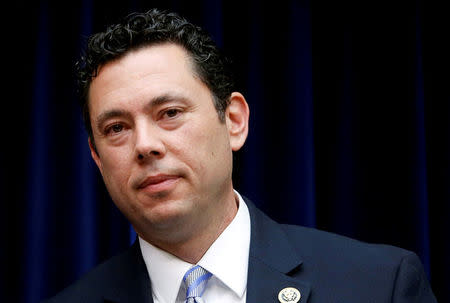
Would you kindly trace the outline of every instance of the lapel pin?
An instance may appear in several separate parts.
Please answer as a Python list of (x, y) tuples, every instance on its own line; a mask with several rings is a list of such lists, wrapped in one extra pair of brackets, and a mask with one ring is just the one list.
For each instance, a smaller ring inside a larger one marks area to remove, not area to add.
[(281, 290), (278, 295), (279, 302), (284, 303), (296, 303), (300, 301), (301, 295), (298, 289), (292, 287), (288, 287)]

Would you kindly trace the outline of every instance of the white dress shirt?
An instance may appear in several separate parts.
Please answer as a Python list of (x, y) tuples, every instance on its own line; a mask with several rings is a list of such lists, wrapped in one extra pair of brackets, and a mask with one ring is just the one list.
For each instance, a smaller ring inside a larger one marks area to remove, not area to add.
[[(246, 303), (248, 261), (250, 241), (250, 218), (248, 209), (244, 201), (237, 191), (234, 191), (239, 201), (239, 205), (237, 213), (233, 220), (211, 246), (197, 264), (213, 274), (208, 283), (202, 297), (205, 303)], [(184, 303), (186, 290), (182, 281), (184, 275), (193, 265), (182, 260), (152, 245), (139, 237), (139, 242), (141, 250), (150, 278), (154, 303)]]

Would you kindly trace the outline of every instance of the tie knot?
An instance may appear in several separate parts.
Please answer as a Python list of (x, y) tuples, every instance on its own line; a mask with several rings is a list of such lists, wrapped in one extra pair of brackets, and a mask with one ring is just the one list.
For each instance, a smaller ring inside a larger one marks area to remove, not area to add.
[(205, 289), (207, 283), (212, 274), (207, 271), (198, 264), (187, 271), (183, 278), (183, 280), (187, 288), (186, 293), (186, 299), (192, 298), (201, 297)]

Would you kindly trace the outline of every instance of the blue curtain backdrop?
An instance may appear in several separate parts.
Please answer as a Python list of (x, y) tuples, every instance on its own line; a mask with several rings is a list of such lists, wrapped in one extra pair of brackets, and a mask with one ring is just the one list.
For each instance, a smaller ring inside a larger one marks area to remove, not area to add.
[(250, 134), (244, 149), (235, 154), (234, 184), (237, 189), (278, 221), (315, 227), (371, 242), (392, 244), (414, 251), (420, 256), (439, 302), (449, 302), (450, 243), (450, 121), (450, 49), (447, 44), (450, 21), (439, 1), (329, 1), (291, 0), (265, 4), (259, 1), (138, 1), (79, 0), (16, 2), (3, 11), (7, 25), (2, 35), (4, 76), (7, 80), (3, 89), (2, 136), (0, 183), (2, 241), (0, 249), (2, 277), (0, 302), (36, 302), (61, 290), (97, 264), (129, 246), (135, 236), (129, 225), (110, 200), (90, 155), (74, 88), (73, 66), (88, 35), (132, 11), (145, 11), (153, 7), (175, 10), (206, 29), (233, 62), (238, 88), (246, 97), (251, 109)]

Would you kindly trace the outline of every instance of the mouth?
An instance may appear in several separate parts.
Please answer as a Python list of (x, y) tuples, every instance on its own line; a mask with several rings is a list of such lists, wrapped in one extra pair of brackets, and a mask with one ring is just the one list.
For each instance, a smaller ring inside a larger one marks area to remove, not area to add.
[(180, 177), (176, 175), (172, 175), (158, 174), (159, 175), (151, 176), (147, 177), (143, 182), (139, 184), (138, 189), (139, 190), (144, 190), (145, 192), (154, 193), (158, 192), (165, 191), (172, 189), (175, 184), (179, 179)]

